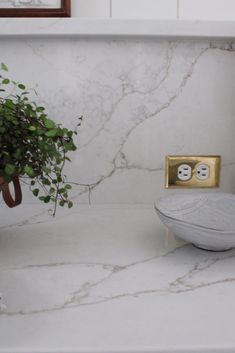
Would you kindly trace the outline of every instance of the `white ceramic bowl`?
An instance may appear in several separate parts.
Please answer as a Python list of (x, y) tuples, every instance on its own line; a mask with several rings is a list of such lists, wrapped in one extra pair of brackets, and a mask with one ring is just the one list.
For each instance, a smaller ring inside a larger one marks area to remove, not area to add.
[(222, 193), (204, 193), (173, 195), (160, 199), (155, 205), (156, 212), (161, 220), (174, 234), (183, 239), (194, 244), (194, 245), (203, 249), (217, 251), (224, 251), (235, 247), (235, 195)]

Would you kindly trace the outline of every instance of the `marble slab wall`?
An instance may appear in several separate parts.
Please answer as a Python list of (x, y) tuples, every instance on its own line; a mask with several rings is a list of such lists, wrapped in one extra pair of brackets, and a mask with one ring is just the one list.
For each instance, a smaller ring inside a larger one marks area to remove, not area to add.
[[(164, 159), (167, 154), (218, 154), (222, 156), (221, 191), (235, 192), (235, 46), (231, 42), (191, 41), (171, 41), (156, 39), (137, 40), (81, 39), (46, 38), (42, 39), (0, 39), (0, 61), (7, 63), (13, 78), (24, 82), (30, 87), (35, 87), (38, 93), (37, 99), (46, 106), (49, 114), (52, 118), (71, 127), (76, 125), (78, 116), (84, 115), (84, 121), (77, 139), (78, 149), (72, 156), (72, 163), (66, 168), (69, 180), (86, 185), (74, 187), (73, 193), (79, 203), (87, 203), (90, 197), (91, 203), (152, 203), (159, 196), (170, 191), (164, 189)], [(25, 203), (36, 202), (28, 193), (24, 192)]]

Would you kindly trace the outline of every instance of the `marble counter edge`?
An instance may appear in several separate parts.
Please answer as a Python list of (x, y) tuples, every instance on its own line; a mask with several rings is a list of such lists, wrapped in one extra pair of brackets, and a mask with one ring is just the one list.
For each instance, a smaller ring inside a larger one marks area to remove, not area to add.
[(234, 353), (234, 347), (228, 346), (229, 347), (222, 346), (224, 347), (213, 346), (215, 347), (205, 347), (203, 346), (195, 348), (189, 347), (176, 347), (178, 348), (171, 347), (147, 348), (149, 347), (144, 348), (140, 348), (136, 347), (137, 348), (117, 349), (108, 348), (100, 349), (92, 349), (87, 348), (83, 349), (82, 348), (76, 349), (69, 349), (71, 348), (65, 349), (33, 349), (35, 348), (29, 349), (16, 349), (4, 350), (0, 349), (0, 353)]
[(184, 38), (235, 38), (235, 21), (216, 21), (162, 20), (128, 19), (110, 19), (64, 18), (0, 18), (0, 38), (9, 37), (99, 37), (137, 37)]

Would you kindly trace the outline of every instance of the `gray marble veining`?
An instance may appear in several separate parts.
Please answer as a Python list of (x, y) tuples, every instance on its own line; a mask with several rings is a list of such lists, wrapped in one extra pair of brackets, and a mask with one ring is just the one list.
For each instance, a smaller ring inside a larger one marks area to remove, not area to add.
[[(224, 253), (212, 253), (199, 250), (176, 239), (164, 229), (151, 206), (125, 206), (121, 205), (103, 206), (83, 206), (66, 214), (61, 213), (57, 219), (38, 214), (38, 207), (26, 206), (18, 219), (18, 223), (0, 230), (0, 281), (6, 307), (2, 307), (0, 315), (0, 352), (45, 352), (142, 352), (214, 352), (223, 353), (232, 352), (235, 347), (234, 329), (232, 324), (234, 320), (235, 258), (235, 250)], [(1, 207), (1, 213), (5, 216), (7, 212), (5, 208)]]
[[(51, 117), (63, 122), (70, 127), (74, 127), (79, 116), (84, 115), (84, 122), (77, 140), (79, 150), (72, 156), (73, 162), (67, 169), (70, 180), (81, 185), (74, 185), (74, 197), (81, 203), (152, 203), (163, 193), (164, 173), (164, 159), (167, 154), (218, 154), (222, 156), (222, 167), (221, 190), (230, 192), (234, 192), (234, 174), (235, 170), (233, 133), (235, 125), (234, 113), (235, 105), (232, 93), (235, 89), (234, 42), (198, 41), (169, 41), (157, 39), (140, 40), (70, 39), (29, 39), (0, 39), (1, 59), (9, 65), (12, 76), (37, 89), (41, 103), (46, 106)], [(26, 202), (34, 202), (31, 197), (24, 192)]]

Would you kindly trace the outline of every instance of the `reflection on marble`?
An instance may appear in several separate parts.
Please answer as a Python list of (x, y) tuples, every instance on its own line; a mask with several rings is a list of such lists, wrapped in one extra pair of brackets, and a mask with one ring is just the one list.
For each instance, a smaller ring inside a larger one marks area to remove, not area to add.
[[(224, 253), (213, 253), (202, 251), (179, 241), (166, 232), (150, 206), (92, 206), (80, 205), (78, 209), (66, 214), (62, 212), (56, 220), (37, 214), (37, 207), (20, 208), (22, 212), (14, 226), (7, 226), (0, 230), (0, 282), (7, 308), (0, 313), (0, 352), (54, 352), (176, 352), (213, 352), (226, 353), (235, 351), (234, 321), (235, 259), (235, 250)], [(1, 213), (6, 217), (7, 211), (2, 206)]]
[[(235, 91), (235, 49), (233, 43), (227, 42), (195, 41), (169, 41), (157, 39), (126, 40), (58, 38), (26, 39), (0, 39), (1, 60), (9, 64), (11, 75), (37, 89), (40, 101), (47, 106), (50, 116), (72, 127), (76, 125), (77, 117), (84, 115), (84, 123), (78, 138), (78, 151), (72, 157), (74, 163), (67, 168), (70, 180), (84, 184), (74, 188), (74, 195), (80, 203), (88, 202), (88, 191), (90, 191), (91, 203), (151, 203), (163, 193), (164, 173), (164, 159), (167, 154), (222, 154), (223, 165), (222, 169), (221, 190), (231, 192), (235, 190), (235, 160), (234, 156), (235, 102), (231, 93)], [(25, 202), (35, 202), (29, 196), (25, 196)]]

